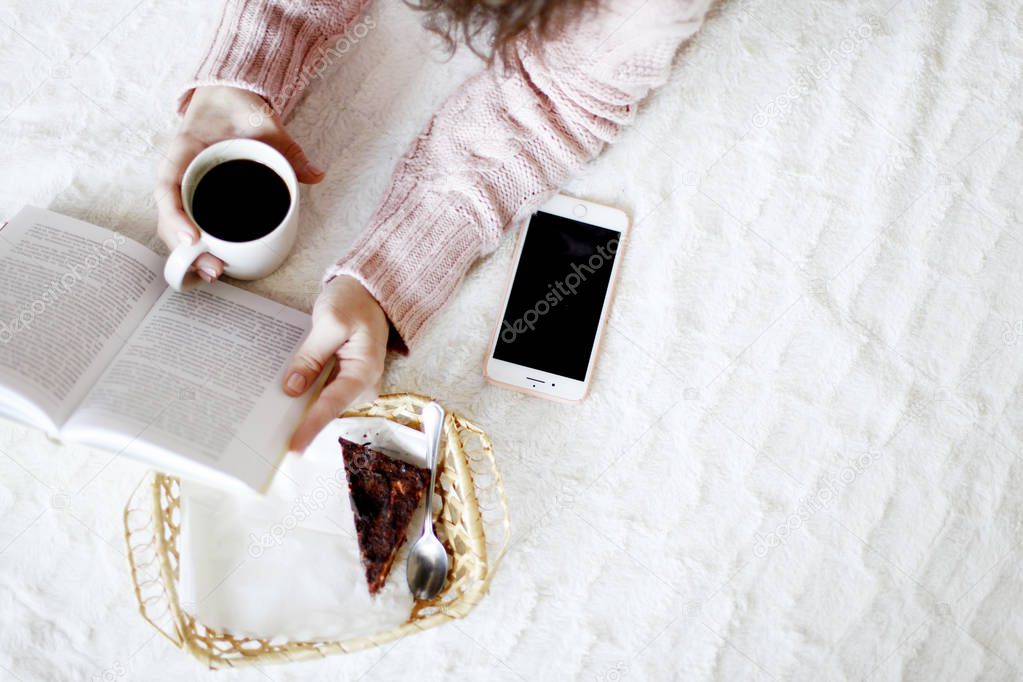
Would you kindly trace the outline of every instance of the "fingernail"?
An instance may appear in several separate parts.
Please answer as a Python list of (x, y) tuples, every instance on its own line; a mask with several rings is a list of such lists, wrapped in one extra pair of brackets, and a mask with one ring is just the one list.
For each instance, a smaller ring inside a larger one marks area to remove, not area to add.
[(301, 374), (296, 372), (291, 374), (287, 380), (286, 386), (289, 390), (297, 393), (303, 391), (306, 385), (306, 380)]
[(217, 278), (218, 274), (215, 269), (209, 266), (200, 266), (199, 269), (200, 271), (208, 276), (211, 282)]
[(208, 283), (212, 284), (213, 280), (208, 273), (202, 270), (198, 270), (197, 274), (199, 278)]
[(324, 170), (315, 164), (311, 162), (307, 162), (306, 167), (309, 172), (315, 175), (321, 175), (326, 174)]
[(180, 230), (178, 233), (179, 239), (179, 243), (186, 244), (192, 244), (194, 239), (192, 233), (186, 230)]

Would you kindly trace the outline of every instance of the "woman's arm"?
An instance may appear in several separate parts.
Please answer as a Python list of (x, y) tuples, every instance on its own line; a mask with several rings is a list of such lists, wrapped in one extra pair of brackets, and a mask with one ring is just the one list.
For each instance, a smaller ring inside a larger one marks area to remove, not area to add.
[(563, 36), (540, 44), (534, 35), (520, 39), (506, 70), (497, 65), (467, 82), (442, 106), (399, 164), (383, 199), (367, 228), (349, 251), (326, 275), (326, 281), (340, 274), (356, 279), (379, 301), (402, 340), (409, 345), (452, 294), (472, 263), (495, 248), (504, 230), (533, 212), (575, 171), (598, 154), (634, 117), (637, 105), (655, 87), (666, 81), (679, 46), (699, 29), (711, 0), (614, 0), (605, 4), (612, 7), (584, 19)]
[(260, 95), (280, 118), (285, 117), (304, 88), (324, 71), (342, 51), (336, 46), (370, 0), (227, 0), (217, 29), (208, 50), (180, 100), (179, 111), (186, 110), (195, 88), (210, 85), (234, 86)]

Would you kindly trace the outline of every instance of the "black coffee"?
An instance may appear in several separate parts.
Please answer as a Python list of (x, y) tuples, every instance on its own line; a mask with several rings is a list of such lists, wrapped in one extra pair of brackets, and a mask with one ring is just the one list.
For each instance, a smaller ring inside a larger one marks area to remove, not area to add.
[(192, 214), (197, 224), (212, 236), (226, 241), (237, 242), (251, 241), (267, 235), (280, 225), (290, 209), (291, 199), (289, 188), (283, 179), (270, 167), (252, 160), (231, 160), (213, 167), (200, 179), (192, 197)]

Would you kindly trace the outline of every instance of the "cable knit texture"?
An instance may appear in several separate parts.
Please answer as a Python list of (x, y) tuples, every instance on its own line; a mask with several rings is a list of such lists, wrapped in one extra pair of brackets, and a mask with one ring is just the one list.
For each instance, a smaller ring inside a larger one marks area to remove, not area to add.
[(370, 0), (227, 0), (217, 29), (207, 52), (179, 103), (179, 111), (185, 110), (195, 87), (206, 85), (229, 85), (253, 91), (263, 97), (279, 115), (286, 116), (314, 73), (318, 60), (329, 60), (329, 51), (334, 41), (343, 35)]
[[(359, 240), (325, 275), (325, 281), (342, 274), (356, 278), (378, 299), (405, 345), (409, 345), (451, 296), (473, 262), (496, 247), (504, 231), (536, 210), (571, 174), (594, 157), (634, 118), (636, 106), (652, 89), (666, 81), (678, 47), (698, 30), (711, 0), (627, 0), (592, 12), (565, 32), (541, 42), (533, 33), (519, 39), (507, 64), (495, 65), (468, 81), (444, 103), (399, 163), (382, 201)], [(263, 96), (282, 114), (288, 113), (304, 83), (303, 72), (356, 19), (363, 1), (286, 3), (281, 0), (229, 0), (221, 25), (192, 85), (218, 83), (245, 87)]]

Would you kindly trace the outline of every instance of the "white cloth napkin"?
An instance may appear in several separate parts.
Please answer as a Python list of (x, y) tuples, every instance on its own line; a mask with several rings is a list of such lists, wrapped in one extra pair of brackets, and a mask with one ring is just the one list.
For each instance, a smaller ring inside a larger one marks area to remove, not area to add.
[[(369, 596), (357, 543), (339, 437), (370, 445), (424, 467), (425, 437), (419, 432), (382, 418), (351, 418), (332, 421), (317, 437), (302, 457), (288, 455), (265, 496), (235, 496), (191, 482), (182, 482), (179, 597), (183, 607), (205, 625), (247, 636), (337, 640), (369, 634), (398, 625), (406, 621), (414, 604), (406, 584), (404, 560), (409, 543), (402, 548), (383, 589), (374, 597)], [(422, 526), (422, 508), (410, 524), (410, 537)]]

